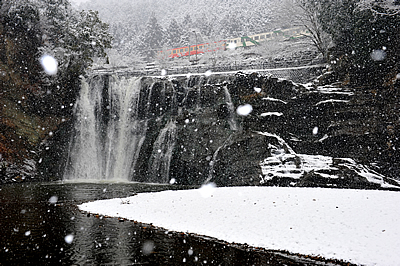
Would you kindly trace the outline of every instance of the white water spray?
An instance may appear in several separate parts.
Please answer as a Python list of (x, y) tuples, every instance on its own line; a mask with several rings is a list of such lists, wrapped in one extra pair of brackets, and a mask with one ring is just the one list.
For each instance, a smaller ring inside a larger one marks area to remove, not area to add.
[(235, 115), (235, 108), (229, 91), (227, 86), (224, 86), (225, 102), (226, 102), (229, 113), (228, 122), (230, 126), (230, 129), (236, 131), (239, 129), (238, 123), (237, 123)]
[(64, 179), (71, 180), (113, 180), (130, 181), (134, 172), (136, 162), (142, 145), (146, 135), (147, 125), (147, 120), (138, 118), (140, 90), (141, 85), (140, 78), (112, 78), (108, 90), (108, 105), (104, 104), (104, 94), (102, 94), (102, 89), (104, 85), (101, 79), (95, 79), (91, 80), (90, 84), (83, 80), (80, 97), (77, 102), (76, 110), (75, 135), (71, 145), (70, 152)]
[(150, 181), (156, 181), (165, 183), (169, 183), (169, 172), (172, 155), (176, 140), (176, 136), (177, 130), (175, 121), (169, 121), (166, 125), (160, 132), (153, 146), (153, 151), (149, 163), (149, 167), (148, 169)]

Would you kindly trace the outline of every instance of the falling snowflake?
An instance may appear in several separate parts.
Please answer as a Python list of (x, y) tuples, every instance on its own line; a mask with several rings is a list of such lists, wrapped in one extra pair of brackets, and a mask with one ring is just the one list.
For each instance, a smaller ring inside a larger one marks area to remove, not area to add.
[(371, 56), (372, 60), (377, 61), (381, 61), (385, 60), (386, 56), (386, 52), (383, 50), (373, 50), (370, 56)]
[(152, 253), (154, 249), (154, 242), (150, 240), (146, 240), (148, 241), (145, 241), (142, 247), (142, 251), (144, 255), (148, 255)]
[(202, 197), (207, 198), (212, 197), (213, 194), (216, 188), (216, 184), (214, 183), (206, 183), (208, 184), (204, 184), (200, 187), (199, 191)]
[(70, 234), (66, 236), (65, 237), (64, 239), (67, 244), (71, 244), (74, 238), (75, 237), (71, 234)]
[(56, 196), (52, 196), (49, 200), (50, 203), (52, 204), (56, 204), (58, 200), (58, 197)]
[(229, 43), (228, 45), (228, 49), (233, 50), (235, 50), (237, 46), (235, 43)]
[(237, 111), (236, 109), (237, 114), (242, 116), (246, 116), (248, 115), (252, 112), (253, 108), (250, 104), (246, 104), (244, 105), (238, 106)]
[(44, 55), (40, 58), (40, 62), (46, 74), (51, 75), (55, 75), (57, 72), (58, 68), (58, 64), (55, 58), (49, 55)]

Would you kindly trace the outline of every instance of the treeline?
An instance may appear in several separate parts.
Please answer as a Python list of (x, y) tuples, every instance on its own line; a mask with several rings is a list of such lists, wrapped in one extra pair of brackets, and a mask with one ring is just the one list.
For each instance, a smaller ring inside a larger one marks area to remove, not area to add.
[(232, 1), (202, 0), (163, 0), (159, 1), (151, 0), (133, 1), (121, 0), (91, 0), (80, 7), (98, 10), (100, 15), (110, 24), (110, 32), (114, 38), (112, 46), (129, 64), (154, 60), (155, 52), (161, 49), (184, 46), (190, 43), (219, 40), (294, 26), (305, 26), (312, 34), (311, 41), (332, 67), (332, 74), (326, 82), (342, 81), (355, 84), (393, 84), (399, 67), (399, 28), (399, 0), (346, 0), (342, 1), (330, 0), (315, 1), (311, 0), (270, 0)]
[[(1, 34), (0, 39), (0, 70), (3, 74), (0, 78), (0, 90), (18, 89), (22, 86), (31, 97), (43, 99), (49, 97), (49, 105), (69, 97), (65, 94), (76, 93), (70, 91), (70, 87), (85, 71), (92, 63), (94, 57), (104, 57), (106, 49), (111, 47), (111, 37), (108, 32), (108, 25), (102, 22), (95, 11), (84, 11), (78, 12), (71, 7), (69, 0), (7, 0), (1, 2), (0, 11)], [(56, 59), (58, 67), (57, 75), (47, 75), (40, 64), (40, 57), (46, 54)], [(47, 108), (46, 112), (50, 111), (54, 108)], [(69, 101), (74, 102), (73, 96)]]
[(151, 61), (156, 51), (165, 48), (178, 47), (201, 41), (212, 41), (270, 31), (283, 26), (281, 22), (285, 21), (283, 12), (279, 9), (278, 0), (267, 1), (263, 0), (240, 1), (234, 0), (225, 1), (209, 0), (178, 0), (174, 1), (168, 0), (157, 1), (153, 0), (134, 1), (120, 0), (90, 0), (79, 8), (98, 10), (101, 17), (110, 24), (110, 32), (114, 38), (113, 43), (113, 48), (133, 62), (145, 59)]

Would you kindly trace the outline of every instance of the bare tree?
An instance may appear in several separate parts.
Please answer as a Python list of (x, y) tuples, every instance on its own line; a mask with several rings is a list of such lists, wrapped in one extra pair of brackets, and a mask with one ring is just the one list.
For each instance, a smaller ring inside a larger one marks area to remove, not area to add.
[(328, 55), (328, 50), (332, 44), (332, 38), (328, 33), (324, 31), (319, 19), (320, 14), (324, 8), (322, 2), (318, 1), (308, 0), (285, 0), (283, 6), (284, 4), (284, 9), (288, 14), (288, 18), (290, 19), (293, 26), (301, 26), (306, 28), (309, 34), (304, 36), (307, 37), (311, 40), (314, 45), (323, 56), (326, 60)]

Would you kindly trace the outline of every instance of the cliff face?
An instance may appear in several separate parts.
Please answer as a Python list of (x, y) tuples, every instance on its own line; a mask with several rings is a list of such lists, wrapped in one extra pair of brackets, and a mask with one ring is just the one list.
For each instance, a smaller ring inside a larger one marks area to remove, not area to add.
[[(249, 75), (241, 74), (232, 75), (198, 76), (165, 79), (142, 78), (138, 105), (137, 120), (146, 122), (137, 124), (141, 129), (143, 137), (139, 142), (134, 166), (129, 178), (136, 181), (167, 182), (173, 178), (180, 184), (199, 184), (210, 180), (220, 185), (275, 185), (355, 187), (360, 188), (378, 188), (383, 184), (398, 184), (388, 177), (398, 178), (398, 152), (399, 103), (394, 89), (371, 88), (365, 89), (336, 88), (332, 86), (318, 87), (306, 87), (287, 81), (254, 74)], [(1, 43), (0, 66), (0, 181), (7, 182), (30, 180), (48, 180), (63, 178), (71, 140), (72, 129), (77, 120), (72, 120), (72, 112), (80, 80), (72, 78), (53, 87), (44, 84), (38, 58), (38, 40), (28, 31), (6, 31), (3, 23), (0, 28)], [(97, 107), (95, 116), (102, 117), (102, 124), (109, 124), (117, 116), (107, 109), (112, 101), (109, 91), (116, 77), (100, 76), (92, 80), (101, 92), (101, 104)], [(252, 112), (245, 116), (238, 115), (235, 110), (246, 103), (252, 105)], [(106, 133), (100, 130), (97, 134), (106, 139)], [(385, 178), (372, 169), (384, 174)]]
[[(395, 124), (388, 124), (387, 107), (381, 110), (380, 100), (372, 92), (332, 87), (307, 87), (287, 81), (256, 74), (238, 74), (232, 75), (197, 76), (172, 78), (137, 78), (105, 75), (93, 77), (83, 84), (84, 90), (77, 104), (77, 117), (75, 131), (67, 166), (70, 179), (122, 179), (145, 182), (176, 182), (182, 184), (201, 184), (205, 182), (215, 182), (218, 186), (243, 185), (314, 186), (357, 188), (375, 188), (399, 186), (399, 182), (389, 176), (396, 173), (397, 165), (392, 163), (397, 159)], [(236, 108), (250, 104), (252, 110), (248, 115), (239, 115)]]
[[(398, 181), (393, 181), (373, 171), (374, 169), (388, 177), (398, 179), (398, 152), (399, 102), (389, 90), (360, 90), (341, 88), (331, 86), (319, 87), (304, 87), (288, 81), (265, 77), (256, 74), (240, 75), (224, 82), (214, 81), (216, 85), (201, 86), (200, 90), (204, 96), (200, 97), (208, 107), (198, 111), (194, 109), (180, 119), (190, 122), (178, 128), (177, 147), (174, 151), (171, 174), (178, 176), (184, 180), (205, 180), (204, 176), (220, 185), (247, 185), (252, 184), (308, 186), (323, 186), (365, 188), (380, 187), (378, 179), (388, 183), (398, 185)], [(222, 94), (224, 88), (228, 89), (235, 111), (238, 106), (250, 104), (253, 110), (248, 116), (242, 116), (229, 114), (225, 96), (221, 96), (215, 100), (209, 100), (206, 91)], [(236, 131), (232, 126), (232, 117), (236, 122)], [(373, 178), (368, 178), (368, 171)]]

